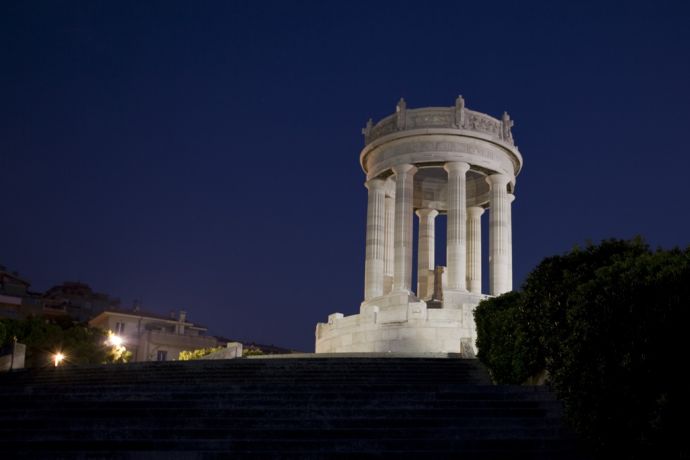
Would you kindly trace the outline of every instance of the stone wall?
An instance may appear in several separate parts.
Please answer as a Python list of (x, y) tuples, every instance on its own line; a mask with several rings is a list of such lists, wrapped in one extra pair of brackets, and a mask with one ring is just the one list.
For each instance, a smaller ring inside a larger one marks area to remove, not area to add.
[(238, 342), (229, 342), (226, 347), (213, 353), (211, 353), (198, 359), (206, 360), (225, 359), (230, 359), (241, 358), (243, 353), (243, 347), (242, 343)]
[(9, 370), (14, 369), (23, 369), (25, 366), (25, 361), (26, 345), (19, 343), (14, 342), (11, 353), (1, 356), (0, 357), (0, 372)]

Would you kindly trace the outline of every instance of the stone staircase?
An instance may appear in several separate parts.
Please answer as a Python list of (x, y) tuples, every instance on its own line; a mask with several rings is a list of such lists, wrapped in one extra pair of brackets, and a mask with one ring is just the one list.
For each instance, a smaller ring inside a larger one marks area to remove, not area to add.
[(397, 357), (365, 357), (351, 356), (146, 363), (89, 367), (66, 367), (22, 370), (0, 375), (0, 443), (4, 458), (356, 458), (379, 457), (412, 458), (497, 458), (526, 459), (579, 458), (574, 440), (561, 425), (561, 406), (544, 387), (493, 386), (477, 360)]

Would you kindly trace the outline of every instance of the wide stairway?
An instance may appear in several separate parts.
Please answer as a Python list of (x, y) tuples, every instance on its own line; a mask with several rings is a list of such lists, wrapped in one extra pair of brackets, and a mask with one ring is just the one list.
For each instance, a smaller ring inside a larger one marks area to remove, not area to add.
[(0, 442), (4, 458), (352, 458), (380, 457), (403, 458), (473, 458), (547, 459), (578, 458), (572, 436), (561, 426), (561, 404), (543, 387), (493, 386), (478, 361), (450, 358), (350, 357), (298, 358), (141, 363), (88, 367), (64, 367), (16, 371), (0, 375)]

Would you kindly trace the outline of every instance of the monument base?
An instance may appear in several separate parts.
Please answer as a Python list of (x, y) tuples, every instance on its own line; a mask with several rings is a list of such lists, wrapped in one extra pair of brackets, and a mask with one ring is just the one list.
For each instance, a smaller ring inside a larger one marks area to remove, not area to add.
[(317, 323), (315, 353), (450, 353), (459, 354), (464, 357), (474, 357), (476, 352), (476, 332), (473, 314), (474, 309), (485, 296), (461, 292), (445, 291), (441, 308), (429, 308), (427, 302), (418, 299), (412, 295), (404, 293), (394, 293), (364, 302), (361, 306), (359, 314), (348, 316), (338, 313), (329, 315), (327, 323)]

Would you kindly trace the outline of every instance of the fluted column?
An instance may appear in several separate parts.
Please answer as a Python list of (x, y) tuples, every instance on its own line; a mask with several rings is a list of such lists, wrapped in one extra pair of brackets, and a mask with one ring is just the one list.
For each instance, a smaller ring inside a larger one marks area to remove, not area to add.
[(511, 198), (507, 191), (507, 185), (511, 179), (506, 175), (502, 174), (495, 174), (488, 177), (487, 181), (491, 188), (490, 196), (489, 237), (490, 289), (490, 295), (499, 295), (512, 290), (512, 253), (510, 212)]
[(448, 174), (448, 198), (447, 227), (447, 285), (450, 290), (466, 291), (466, 221), (467, 217), (466, 206), (466, 174), (469, 169), (469, 164), (462, 162), (448, 162), (444, 167)]
[(507, 206), (506, 211), (507, 218), (506, 219), (508, 223), (506, 240), (507, 248), (506, 252), (508, 257), (507, 270), (507, 278), (509, 283), (508, 288), (510, 292), (513, 288), (513, 278), (512, 255), (512, 204), (516, 197), (512, 194), (508, 194), (508, 202)]
[(435, 261), (435, 219), (438, 214), (438, 211), (426, 208), (417, 210), (416, 213), (419, 218), (418, 247), (418, 277), (417, 296), (421, 299), (427, 299), (431, 297), (433, 293), (433, 284), (430, 276), (434, 269)]
[(413, 238), (412, 240), (413, 228), (412, 216), (413, 212), (413, 178), (417, 168), (409, 164), (403, 164), (392, 167), (396, 177), (394, 245), (394, 270), (393, 291), (402, 292), (411, 292), (412, 262)]
[(390, 293), (392, 289), (394, 272), (394, 247), (395, 199), (391, 196), (385, 196), (385, 219), (384, 254), (384, 294)]
[(365, 301), (383, 295), (384, 257), (384, 252), (385, 182), (381, 179), (371, 179), (365, 183), (368, 190), (367, 224), (366, 237), (365, 282), (365, 293), (364, 297)]
[(482, 282), (481, 251), (481, 217), (484, 212), (483, 208), (479, 206), (467, 207), (467, 212), (468, 216), (467, 221), (467, 288), (471, 293), (481, 294)]

